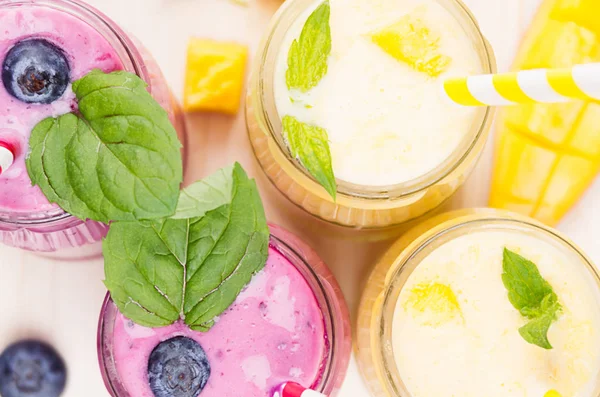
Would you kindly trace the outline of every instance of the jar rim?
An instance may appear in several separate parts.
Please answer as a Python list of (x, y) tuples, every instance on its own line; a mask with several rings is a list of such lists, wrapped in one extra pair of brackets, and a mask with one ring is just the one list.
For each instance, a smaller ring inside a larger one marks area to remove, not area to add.
[[(289, 236), (296, 237), (278, 226), (270, 225), (271, 235), (270, 233), (269, 247), (274, 249), (291, 263), (298, 270), (313, 292), (321, 310), (324, 322), (325, 340), (326, 351), (322, 358), (320, 371), (311, 388), (327, 395), (331, 394), (338, 386), (340, 372), (345, 372), (347, 368), (347, 359), (344, 359), (344, 340), (350, 335), (344, 335), (347, 331), (339, 321), (349, 321), (343, 317), (348, 314), (345, 302), (341, 301), (327, 289), (319, 275), (314, 268), (300, 252), (285, 240)], [(129, 397), (129, 394), (118, 394), (127, 392), (119, 381), (119, 377), (112, 356), (112, 348), (111, 344), (114, 321), (119, 311), (111, 298), (110, 293), (106, 293), (100, 314), (97, 335), (98, 358), (105, 386), (111, 395), (117, 397)], [(336, 307), (337, 302), (341, 307)]]
[[(376, 365), (380, 366), (382, 385), (392, 396), (407, 397), (412, 396), (402, 381), (402, 377), (396, 365), (392, 342), (393, 318), (399, 296), (412, 272), (416, 269), (431, 250), (437, 248), (436, 244), (442, 244), (464, 235), (464, 229), (484, 230), (508, 230), (541, 234), (546, 238), (577, 257), (582, 266), (589, 272), (598, 290), (600, 291), (600, 274), (592, 262), (579, 247), (558, 231), (529, 218), (501, 210), (491, 212), (477, 213), (473, 215), (464, 215), (444, 222), (430, 229), (420, 236), (399, 254), (386, 276), (382, 294), (382, 303), (377, 312), (375, 320), (378, 325), (375, 337), (379, 346), (373, 350)], [(596, 387), (600, 390), (600, 384)]]
[[(256, 59), (255, 70), (258, 76), (252, 83), (260, 104), (255, 111), (257, 118), (276, 145), (281, 155), (314, 186), (321, 186), (297, 159), (293, 158), (281, 134), (281, 121), (274, 103), (270, 106), (264, 105), (274, 102), (274, 96), (273, 84), (264, 84), (273, 80), (273, 73), (267, 73), (265, 65), (273, 65), (280, 51), (279, 42), (287, 32), (293, 20), (305, 10), (320, 0), (290, 0), (285, 2), (272, 19), (268, 29), (268, 33), (260, 46), (261, 50)], [(424, 192), (444, 179), (460, 166), (469, 156), (476, 147), (479, 141), (486, 138), (486, 125), (493, 116), (494, 109), (490, 107), (480, 109), (470, 129), (470, 133), (466, 134), (462, 142), (448, 158), (431, 171), (415, 179), (398, 184), (383, 186), (373, 186), (359, 185), (337, 179), (338, 194), (346, 197), (376, 200), (400, 199)], [(482, 33), (474, 16), (461, 0), (435, 0), (455, 8), (457, 13), (464, 20), (462, 26), (473, 39), (474, 45), (478, 51), (484, 69), (483, 73), (494, 73), (496, 69), (496, 60), (492, 49)]]
[[(89, 25), (106, 39), (116, 52), (124, 66), (123, 70), (134, 73), (148, 83), (150, 79), (145, 63), (141, 54), (134, 43), (122, 29), (110, 18), (94, 7), (79, 0), (0, 0), (0, 9), (26, 6), (31, 7), (44, 7), (67, 13)], [(59, 207), (55, 207), (45, 211), (9, 212), (0, 211), (0, 226), (10, 229), (24, 227), (46, 226), (49, 224), (70, 221), (75, 217)], [(147, 89), (151, 92), (152, 87), (149, 85)]]

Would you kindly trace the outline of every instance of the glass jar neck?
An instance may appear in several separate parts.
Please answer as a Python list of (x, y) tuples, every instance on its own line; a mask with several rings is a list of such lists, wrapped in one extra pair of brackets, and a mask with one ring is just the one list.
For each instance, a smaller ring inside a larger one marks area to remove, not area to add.
[[(292, 157), (282, 134), (281, 119), (276, 106), (274, 87), (275, 75), (282, 44), (290, 28), (305, 11), (320, 2), (318, 0), (287, 0), (272, 20), (269, 32), (261, 46), (262, 50), (258, 55), (254, 70), (256, 74), (251, 87), (257, 97), (256, 115), (259, 123), (275, 143), (280, 154), (312, 183), (318, 185), (316, 181), (301, 164), (298, 160)], [(354, 198), (387, 200), (404, 198), (420, 193), (443, 179), (459, 166), (459, 165), (469, 154), (483, 134), (486, 125), (492, 114), (491, 108), (482, 108), (478, 113), (468, 134), (452, 155), (432, 171), (416, 179), (399, 184), (387, 186), (364, 186), (338, 180), (338, 194)], [(492, 50), (479, 29), (477, 23), (472, 15), (460, 0), (437, 0), (459, 21), (471, 39), (480, 57), (483, 73), (493, 73), (496, 69), (495, 58)]]
[[(66, 13), (86, 23), (96, 30), (112, 47), (123, 65), (123, 69), (129, 72), (134, 73), (148, 83), (148, 91), (152, 90), (150, 77), (144, 60), (136, 45), (118, 25), (105, 15), (93, 7), (79, 0), (0, 0), (0, 11), (22, 7), (43, 7)], [(51, 223), (75, 222), (74, 218), (59, 208), (54, 208), (46, 211), (30, 212), (0, 212), (0, 225), (9, 230), (15, 228), (45, 226)]]

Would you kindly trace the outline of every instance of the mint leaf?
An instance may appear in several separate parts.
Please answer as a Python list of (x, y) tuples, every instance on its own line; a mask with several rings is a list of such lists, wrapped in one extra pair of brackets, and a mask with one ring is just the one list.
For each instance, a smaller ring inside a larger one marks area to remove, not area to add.
[(287, 140), (292, 156), (297, 157), (310, 174), (322, 185), (335, 201), (337, 188), (332, 166), (332, 162), (327, 133), (325, 129), (301, 122), (292, 116), (284, 116), (282, 120), (283, 130)]
[(550, 292), (543, 298), (541, 303), (539, 306), (531, 307), (526, 307), (521, 310), (521, 314), (525, 317), (532, 319), (540, 317), (546, 313), (555, 312), (560, 310), (560, 305), (558, 302), (558, 298), (554, 292)]
[(503, 255), (503, 269), (502, 280), (509, 293), (509, 299), (512, 305), (523, 314), (523, 309), (536, 307), (540, 305), (544, 297), (548, 294), (552, 292), (551, 286), (544, 280), (535, 264), (520, 255), (505, 248)]
[(175, 215), (171, 218), (177, 219), (181, 219), (204, 216), (206, 212), (228, 203), (231, 201), (232, 187), (233, 181), (231, 177), (233, 170), (233, 165), (219, 170), (208, 177), (191, 185), (181, 191)]
[(556, 319), (561, 309), (558, 299), (551, 286), (541, 275), (536, 265), (532, 262), (518, 254), (505, 248), (503, 255), (503, 269), (502, 280), (505, 287), (508, 291), (508, 298), (511, 303), (522, 315), (531, 321), (519, 329), (521, 336), (528, 342), (546, 349), (552, 349), (551, 345), (547, 338), (547, 333), (550, 326)]
[(30, 140), (30, 152), (26, 161), (27, 169), (33, 184), (38, 185), (49, 200), (80, 219), (91, 219), (106, 223), (117, 220), (157, 219), (172, 215), (176, 208), (182, 176), (181, 144), (165, 110), (158, 104), (146, 90), (146, 84), (136, 75), (126, 72), (116, 72), (108, 74), (95, 70), (73, 84), (73, 90), (78, 100), (80, 115), (70, 114), (44, 120), (33, 129)]
[(550, 326), (555, 319), (554, 314), (548, 313), (550, 314), (545, 314), (533, 319), (525, 325), (519, 329), (519, 333), (527, 343), (536, 345), (545, 349), (552, 349), (552, 346), (548, 340), (547, 335)]
[(66, 211), (72, 214), (85, 215), (86, 218), (95, 219), (102, 217), (79, 199), (68, 180), (67, 175), (67, 161), (66, 156), (56, 156), (57, 153), (65, 153), (66, 149), (79, 127), (80, 119), (71, 113), (56, 119), (49, 118), (42, 121), (34, 128), (29, 141), (30, 151), (26, 161), (27, 169), (33, 185), (38, 185), (50, 202), (56, 203)]
[[(104, 244), (106, 284), (116, 305), (123, 314), (135, 322), (145, 326), (156, 327), (165, 326), (181, 319), (194, 330), (207, 331), (212, 327), (215, 318), (228, 308), (251, 279), (253, 275), (264, 267), (268, 253), (269, 233), (263, 207), (254, 181), (249, 179), (240, 165), (237, 164), (187, 188), (188, 195), (203, 203), (199, 208), (203, 215), (185, 219), (170, 219), (155, 221), (127, 222), (117, 222), (112, 225)], [(223, 203), (223, 196), (214, 196), (212, 191), (198, 186), (207, 186), (207, 181), (226, 180), (222, 186), (230, 186), (229, 199)], [(207, 197), (215, 197), (212, 205)]]
[(325, 1), (309, 16), (302, 30), (299, 38), (293, 41), (288, 54), (288, 68), (286, 74), (286, 80), (288, 89), (295, 89), (302, 92), (306, 92), (315, 87), (327, 72), (328, 68), (328, 58), (331, 51), (330, 12), (330, 6), (329, 1)]

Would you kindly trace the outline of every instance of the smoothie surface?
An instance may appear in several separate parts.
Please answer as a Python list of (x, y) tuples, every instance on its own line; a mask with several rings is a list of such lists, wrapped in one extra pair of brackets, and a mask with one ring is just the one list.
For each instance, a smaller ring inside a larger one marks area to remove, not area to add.
[[(318, 85), (307, 92), (289, 90), (286, 81), (288, 66), (288, 53), (293, 41), (298, 38), (309, 15), (323, 2), (318, 0), (306, 12), (298, 17), (289, 29), (279, 48), (273, 83), (276, 106), (280, 117), (293, 116), (303, 122), (323, 128), (327, 131), (335, 178), (361, 186), (384, 186), (400, 184), (420, 178), (438, 167), (451, 156), (475, 130), (479, 110), (454, 105), (445, 98), (441, 83), (447, 77), (482, 73), (483, 68), (480, 54), (475, 47), (475, 41), (451, 12), (435, 0), (330, 0), (331, 53), (328, 59), (328, 70)], [(402, 55), (394, 52), (402, 46)]]
[[(29, 6), (11, 7), (1, 6), (0, 11), (0, 65), (12, 47), (24, 40), (35, 38), (42, 38), (62, 49), (69, 63), (71, 74), (71, 82), (80, 78), (95, 68), (108, 72), (123, 69), (123, 65), (116, 52), (105, 38), (87, 23), (67, 13), (43, 6)], [(0, 140), (7, 141), (17, 147), (18, 152), (13, 165), (5, 172), (0, 175), (0, 213), (25, 213), (40, 212), (56, 209), (55, 205), (49, 203), (38, 187), (32, 187), (25, 165), (25, 160), (28, 150), (28, 139), (34, 126), (45, 118), (62, 115), (70, 112), (77, 107), (70, 84), (61, 98), (50, 104), (29, 104), (21, 101), (10, 95), (2, 84), (0, 84)]]
[(153, 397), (148, 381), (147, 371), (150, 354), (159, 343), (177, 336), (186, 336), (198, 342), (206, 352), (211, 366), (211, 373), (206, 386), (199, 395), (203, 397), (270, 397), (273, 390), (283, 382), (294, 381), (309, 386), (318, 381), (323, 371), (323, 365), (328, 353), (328, 338), (325, 331), (323, 315), (312, 289), (296, 268), (279, 252), (271, 247), (265, 268), (256, 275), (230, 308), (216, 320), (214, 327), (205, 333), (193, 331), (182, 323), (177, 323), (167, 327), (152, 329), (136, 325), (119, 313), (115, 321), (113, 352), (119, 379), (131, 396), (140, 397)]
[[(401, 292), (394, 315), (392, 337), (397, 368), (405, 385), (413, 397), (438, 396), (541, 397), (551, 390), (557, 390), (562, 396), (583, 397), (595, 397), (594, 391), (599, 382), (600, 360), (600, 295), (597, 284), (576, 253), (545, 237), (524, 232), (504, 230), (480, 230), (454, 239), (433, 250), (417, 267), (409, 277)], [(502, 280), (504, 247), (521, 255), (536, 264), (543, 278), (551, 285), (562, 307), (562, 312), (549, 328), (548, 338), (553, 348), (548, 350), (526, 342), (517, 331), (528, 322), (510, 303)]]

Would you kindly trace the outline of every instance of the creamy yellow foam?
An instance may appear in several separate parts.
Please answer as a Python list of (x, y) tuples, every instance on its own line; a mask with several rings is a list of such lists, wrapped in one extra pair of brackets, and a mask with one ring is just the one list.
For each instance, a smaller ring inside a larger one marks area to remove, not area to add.
[[(553, 389), (566, 397), (596, 397), (593, 393), (599, 380), (600, 362), (600, 294), (592, 278), (576, 255), (548, 241), (517, 231), (488, 230), (473, 232), (450, 241), (430, 253), (412, 273), (401, 293), (395, 310), (392, 334), (394, 353), (401, 378), (413, 397), (437, 396), (486, 397), (528, 396), (539, 397)], [(548, 350), (529, 344), (519, 334), (517, 330), (527, 322), (508, 301), (507, 292), (502, 282), (502, 251), (506, 247), (517, 252), (536, 263), (542, 275), (553, 287), (564, 310), (547, 335), (554, 349)], [(422, 285), (444, 285), (445, 303), (439, 305), (440, 299), (424, 299), (421, 306), (433, 303), (433, 311), (443, 309), (449, 312), (444, 321), (423, 322), (421, 317), (414, 309), (415, 289), (422, 291)], [(448, 291), (452, 291), (456, 298), (456, 304), (451, 297)], [(454, 314), (460, 307), (460, 317)]]
[[(327, 130), (330, 141), (334, 172), (337, 178), (359, 185), (376, 186), (392, 185), (410, 181), (429, 173), (445, 161), (460, 146), (475, 120), (477, 110), (459, 107), (447, 101), (440, 87), (443, 78), (481, 73), (483, 67), (471, 39), (451, 13), (434, 0), (330, 0), (332, 45), (328, 73), (315, 88), (306, 94), (290, 93), (285, 82), (288, 51), (293, 40), (298, 37), (307, 17), (322, 2), (318, 2), (293, 24), (283, 42), (276, 67), (274, 87), (277, 108), (280, 116), (292, 115), (303, 121), (315, 124)], [(411, 34), (409, 43), (400, 50), (409, 52), (401, 54), (384, 50), (393, 40), (386, 36), (380, 37), (379, 43), (374, 37), (391, 26), (402, 34)], [(421, 40), (432, 50), (410, 52), (411, 43)], [(395, 24), (410, 21), (418, 21), (417, 32), (400, 28)], [(422, 64), (414, 56), (420, 54), (431, 64)]]

